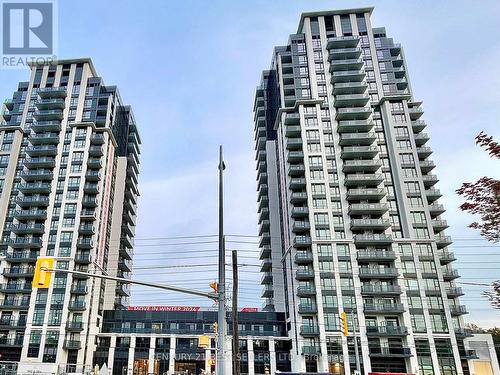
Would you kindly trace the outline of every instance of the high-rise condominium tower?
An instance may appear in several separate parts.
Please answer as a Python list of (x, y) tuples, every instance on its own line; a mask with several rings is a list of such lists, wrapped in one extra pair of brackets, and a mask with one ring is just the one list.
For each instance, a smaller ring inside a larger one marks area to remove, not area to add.
[(55, 274), (49, 289), (31, 289), (34, 265), (38, 256), (55, 256), (57, 268), (130, 277), (135, 223), (140, 140), (131, 108), (123, 105), (116, 87), (106, 85), (96, 72), (90, 59), (60, 60), (52, 65), (32, 66), (30, 82), (21, 82), (13, 97), (4, 102), (0, 130), (0, 229), (1, 237), (0, 270), (0, 352), (2, 361), (19, 361), (19, 371), (30, 370), (54, 373), (61, 364), (88, 363), (87, 357), (92, 358), (96, 335), (104, 309), (122, 308), (128, 305), (129, 285), (79, 275)]
[[(296, 33), (291, 35), (287, 44), (275, 48), (270, 69), (264, 71), (255, 99), (255, 130), (263, 294), (266, 309), (286, 312), (289, 334), (294, 340), (292, 367), (293, 371), (350, 372), (355, 368), (354, 334), (358, 341), (361, 372), (402, 372), (426, 374), (468, 374), (466, 359), (474, 354), (464, 349), (463, 315), (466, 311), (457, 298), (463, 293), (454, 283), (458, 273), (450, 266), (455, 257), (447, 250), (452, 240), (443, 234), (448, 225), (442, 218), (443, 206), (437, 202), (441, 194), (434, 186), (438, 181), (431, 156), (421, 102), (413, 97), (402, 47), (387, 36), (384, 28), (372, 28), (370, 20), (372, 8), (303, 13)], [(349, 324), (348, 338), (340, 332), (339, 314), (347, 313)]]

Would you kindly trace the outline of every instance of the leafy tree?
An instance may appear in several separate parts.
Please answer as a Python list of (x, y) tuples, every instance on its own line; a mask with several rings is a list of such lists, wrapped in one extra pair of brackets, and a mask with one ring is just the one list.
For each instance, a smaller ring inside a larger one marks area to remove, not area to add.
[[(486, 239), (491, 242), (497, 243), (500, 239), (500, 181), (490, 177), (485, 176), (473, 183), (465, 182), (460, 188), (456, 190), (457, 194), (465, 198), (465, 202), (460, 206), (460, 209), (471, 214), (478, 215), (480, 220), (470, 224), (469, 227), (480, 230), (480, 234)], [(492, 158), (500, 159), (500, 144), (492, 139), (494, 138), (482, 132), (476, 136), (476, 143), (486, 150)], [(500, 309), (500, 279), (492, 283), (492, 289), (482, 294), (488, 298), (495, 309)]]

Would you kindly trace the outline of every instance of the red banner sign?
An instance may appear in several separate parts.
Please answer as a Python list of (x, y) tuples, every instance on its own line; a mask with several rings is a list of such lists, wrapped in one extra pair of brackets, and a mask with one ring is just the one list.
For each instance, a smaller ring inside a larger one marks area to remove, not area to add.
[(128, 309), (130, 311), (191, 311), (191, 312), (195, 311), (199, 311), (201, 308), (198, 306), (129, 306)]

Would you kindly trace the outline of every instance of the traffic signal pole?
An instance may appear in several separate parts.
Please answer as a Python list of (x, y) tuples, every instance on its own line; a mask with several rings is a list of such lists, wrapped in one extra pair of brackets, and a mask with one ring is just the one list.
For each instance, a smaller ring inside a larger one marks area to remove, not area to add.
[[(44, 272), (49, 272), (66, 273), (79, 275), (93, 277), (103, 279), (116, 281), (125, 283), (146, 286), (160, 289), (194, 295), (201, 296), (209, 298), (213, 300), (218, 300), (218, 295), (214, 293), (209, 293), (201, 291), (184, 288), (179, 287), (165, 284), (154, 283), (143, 281), (116, 277), (85, 272), (62, 269), (58, 269), (41, 266), (40, 270)], [(33, 285), (37, 288), (41, 285)]]

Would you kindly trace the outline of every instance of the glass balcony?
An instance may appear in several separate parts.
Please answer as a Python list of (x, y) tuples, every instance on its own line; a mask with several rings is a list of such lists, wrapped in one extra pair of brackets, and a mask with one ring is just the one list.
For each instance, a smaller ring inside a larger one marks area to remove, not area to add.
[(464, 295), (462, 288), (458, 287), (451, 287), (446, 289), (446, 293), (448, 298), (457, 298)]
[(10, 251), (6, 253), (5, 254), (5, 258), (8, 262), (13, 263), (19, 263), (36, 262), (39, 252), (37, 251)]
[(14, 224), (10, 223), (5, 226), (6, 230), (9, 230), (18, 235), (19, 234), (42, 234), (44, 231), (44, 225), (42, 224)]
[(439, 250), (440, 247), (441, 248), (451, 245), (453, 242), (450, 236), (436, 235), (435, 238), (436, 244)]
[(445, 270), (447, 269), (443, 270), (443, 277), (444, 281), (450, 281), (456, 279), (460, 277), (457, 270)]
[(264, 285), (263, 289), (262, 290), (261, 297), (264, 298), (269, 298), (274, 296), (274, 292), (273, 287), (272, 285)]
[(299, 203), (306, 202), (308, 198), (307, 193), (305, 192), (292, 192), (290, 197), (290, 201), (293, 203)]
[(87, 171), (85, 175), (87, 181), (99, 181), (101, 178), (101, 176), (100, 172), (94, 171)]
[(352, 174), (346, 175), (345, 180), (345, 186), (350, 187), (360, 186), (365, 187), (375, 187), (379, 185), (384, 179), (383, 175), (378, 173), (371, 173), (369, 174)]
[(392, 243), (393, 241), (392, 236), (384, 234), (357, 234), (355, 235), (354, 236), (354, 240), (355, 244), (360, 246), (381, 245), (388, 245)]
[(370, 121), (364, 120), (343, 120), (338, 122), (337, 129), (338, 133), (349, 133), (364, 132), (368, 132), (372, 130), (374, 123)]
[(31, 129), (35, 132), (45, 132), (47, 131), (56, 132), (61, 130), (61, 122), (59, 121), (36, 121), (32, 123)]
[(389, 285), (379, 284), (375, 285), (367, 284), (363, 284), (361, 288), (361, 291), (362, 295), (371, 295), (390, 296), (399, 295), (401, 294), (401, 290), (400, 286), (396, 285)]
[(266, 196), (261, 196), (258, 201), (258, 209), (259, 211), (264, 208), (267, 208), (269, 205), (269, 200), (267, 196), (265, 195)]
[(429, 205), (429, 210), (432, 217), (435, 217), (440, 215), (445, 212), (444, 206), (443, 205), (434, 203), (434, 204)]
[(339, 94), (335, 96), (334, 105), (334, 106), (338, 108), (341, 107), (345, 107), (352, 106), (363, 107), (367, 104), (370, 98), (367, 94)]
[(66, 349), (76, 350), (81, 349), (81, 341), (79, 340), (67, 340), (69, 339), (65, 340), (64, 341), (63, 347)]
[(304, 159), (304, 155), (302, 151), (289, 151), (287, 155), (287, 159), (289, 163), (300, 162), (302, 162)]
[(53, 172), (50, 170), (39, 169), (37, 170), (30, 170), (22, 172), (21, 171), (20, 177), (23, 179), (27, 182), (36, 181), (48, 181), (52, 180), (53, 176)]
[(418, 133), (422, 131), (426, 126), (426, 125), (425, 121), (421, 120), (416, 120), (411, 122), (413, 131), (416, 133)]
[(270, 258), (271, 254), (271, 247), (269, 246), (262, 246), (260, 250), (260, 254), (259, 259), (261, 260), (266, 258)]
[(292, 227), (292, 231), (295, 233), (301, 233), (309, 231), (311, 227), (309, 222), (305, 221), (294, 221)]
[(358, 189), (349, 189), (347, 192), (347, 197), (348, 201), (361, 200), (379, 200), (385, 196), (385, 189), (379, 188), (362, 188)]
[(262, 184), (267, 183), (267, 179), (268, 177), (267, 173), (258, 173), (258, 177), (257, 179), (259, 184)]
[(269, 232), (270, 222), (269, 220), (264, 220), (260, 222), (259, 227), (259, 235), (261, 235), (266, 232)]
[(37, 146), (32, 146), (27, 148), (26, 151), (27, 154), (32, 157), (39, 156), (55, 156), (57, 153), (57, 146), (53, 145), (35, 145)]
[(300, 137), (301, 133), (301, 126), (299, 125), (287, 125), (285, 129), (285, 135), (288, 137)]
[(396, 337), (400, 337), (408, 335), (408, 331), (407, 327), (390, 325), (386, 325), (384, 326), (367, 326), (366, 328), (367, 332), (367, 336), (384, 337), (389, 337), (387, 336)]
[(82, 220), (95, 220), (96, 218), (96, 211), (92, 209), (83, 209), (80, 214), (81, 221)]
[(34, 133), (36, 134), (30, 136), (29, 138), (29, 142), (33, 145), (57, 145), (59, 142), (59, 134), (57, 133)]
[(317, 325), (302, 325), (300, 328), (300, 334), (305, 337), (310, 336), (319, 336), (319, 326)]
[(360, 82), (365, 80), (366, 74), (365, 70), (363, 69), (359, 69), (357, 70), (337, 71), (333, 71), (331, 74), (331, 82), (332, 84), (352, 82)]
[(368, 158), (370, 159), (376, 156), (378, 152), (378, 148), (375, 146), (349, 146), (347, 147), (343, 147), (341, 153), (341, 158), (345, 160), (345, 159), (364, 158)]
[(9, 298), (7, 297), (0, 301), (0, 309), (9, 310), (16, 310), (18, 309), (23, 310), (27, 310), (29, 307), (30, 303), (29, 298)]
[(306, 184), (306, 179), (304, 178), (291, 178), (290, 181), (289, 185), (291, 189), (295, 190), (297, 189), (301, 189), (305, 188)]
[(302, 149), (302, 139), (300, 138), (288, 138), (286, 141), (286, 146), (288, 150), (298, 150)]
[(33, 237), (18, 237), (14, 239), (4, 239), (3, 244), (5, 244), (13, 248), (39, 248), (42, 246), (42, 242), (41, 238)]
[(297, 248), (304, 247), (308, 247), (312, 245), (312, 241), (310, 237), (308, 236), (296, 236), (293, 240), (293, 246)]
[(358, 172), (374, 172), (378, 170), (382, 165), (381, 160), (345, 160), (342, 168), (343, 172), (347, 173)]
[(266, 258), (261, 261), (261, 267), (260, 271), (263, 272), (268, 272), (272, 270), (272, 261), (270, 258)]
[(83, 329), (83, 323), (78, 321), (68, 321), (66, 324), (66, 330), (69, 331), (82, 331)]
[(84, 295), (88, 293), (88, 289), (87, 286), (73, 285), (72, 285), (70, 290), (72, 294)]
[(315, 355), (313, 356), (319, 355), (321, 354), (321, 350), (319, 346), (302, 345), (302, 354), (305, 355)]
[(40, 219), (38, 220), (46, 219), (47, 215), (47, 211), (46, 210), (34, 209), (29, 209), (25, 210), (13, 211), (13, 217), (19, 220), (26, 220), (30, 219), (35, 220)]
[(339, 36), (337, 37), (332, 37), (327, 39), (327, 49), (332, 49), (353, 48), (358, 46), (359, 42), (359, 36)]
[(403, 305), (399, 303), (391, 303), (375, 304), (371, 304), (365, 303), (364, 308), (364, 312), (367, 313), (380, 313), (384, 314), (389, 313), (401, 313), (405, 311)]
[(48, 183), (43, 183), (39, 182), (41, 183), (31, 183), (19, 184), (18, 186), (18, 190), (22, 192), (23, 194), (38, 193), (50, 193), (51, 189), (51, 185)]
[(450, 308), (450, 312), (452, 316), (458, 316), (466, 314), (468, 314), (468, 312), (465, 305), (451, 305)]
[(370, 146), (377, 139), (376, 134), (372, 132), (368, 132), (366, 133), (342, 133), (340, 136), (340, 145), (344, 146), (347, 145), (361, 145)]
[(335, 116), (336, 120), (366, 120), (372, 113), (371, 107), (363, 106), (356, 107), (345, 107), (337, 108), (336, 114)]
[(105, 143), (104, 135), (103, 134), (99, 134), (95, 133), (91, 135), (91, 144), (96, 144), (101, 145)]
[(89, 168), (96, 169), (100, 169), (102, 166), (102, 162), (100, 158), (96, 158), (92, 157), (94, 158), (89, 158), (87, 161), (87, 165)]
[(84, 311), (86, 308), (86, 303), (83, 301), (70, 301), (69, 305), (68, 306), (68, 310), (73, 311)]
[(378, 219), (352, 219), (350, 224), (351, 230), (355, 231), (362, 230), (385, 230), (391, 226), (390, 220)]
[(383, 214), (388, 211), (388, 205), (384, 203), (358, 203), (349, 205), (349, 215), (362, 215), (367, 214), (379, 215)]
[(90, 239), (84, 239), (80, 238), (77, 242), (77, 248), (90, 249), (94, 246), (94, 241)]
[(317, 313), (317, 305), (314, 303), (300, 303), (298, 308), (298, 312), (301, 314), (306, 314)]
[(432, 220), (431, 223), (432, 226), (435, 231), (440, 231), (444, 230), (449, 227), (446, 220), (440, 220), (434, 219), (436, 220)]
[(433, 186), (439, 181), (436, 175), (428, 174), (427, 175), (423, 175), (422, 178), (425, 187), (428, 188)]
[(330, 72), (336, 71), (340, 71), (359, 70), (364, 67), (364, 62), (362, 58), (356, 58), (352, 59), (335, 59), (330, 61)]
[(299, 164), (297, 165), (290, 165), (288, 169), (288, 175), (291, 176), (303, 176), (305, 173), (305, 168), (303, 164)]
[(258, 214), (259, 220), (259, 224), (263, 220), (269, 219), (269, 209), (267, 208), (262, 208)]
[(33, 113), (33, 117), (38, 121), (62, 120), (63, 118), (63, 114), (62, 110), (58, 109), (55, 109), (51, 110), (35, 110)]
[(0, 292), (7, 293), (26, 293), (31, 292), (32, 288), (32, 287), (31, 283), (24, 283), (18, 282), (20, 283), (6, 283), (0, 284)]
[(89, 155), (92, 156), (96, 156), (98, 157), (103, 156), (103, 150), (102, 146), (91, 146), (89, 149)]
[(432, 150), (430, 147), (424, 146), (419, 146), (421, 147), (417, 147), (417, 153), (420, 159), (424, 159), (428, 157), (432, 154)]
[(398, 271), (396, 268), (386, 267), (362, 267), (360, 268), (359, 269), (359, 277), (362, 278), (394, 278), (398, 277)]
[(297, 269), (296, 274), (296, 279), (299, 280), (310, 280), (314, 278), (314, 271), (311, 269)]
[(369, 262), (373, 261), (377, 261), (381, 262), (386, 261), (390, 262), (396, 260), (396, 255), (394, 251), (390, 250), (358, 250), (357, 257), (358, 261), (365, 261)]
[(75, 263), (82, 264), (90, 264), (91, 262), (91, 255), (89, 254), (77, 254), (74, 259)]
[(262, 274), (261, 279), (261, 284), (268, 284), (272, 283), (273, 279), (273, 276), (271, 272), (266, 272)]
[(24, 335), (22, 334), (12, 334), (14, 335), (0, 336), (0, 346), (5, 347), (22, 347), (23, 345)]
[(328, 58), (330, 61), (344, 59), (356, 59), (360, 57), (362, 53), (362, 49), (359, 47), (350, 47), (348, 48), (340, 48), (330, 49)]
[(408, 358), (412, 356), (411, 351), (409, 347), (397, 346), (390, 346), (386, 347), (378, 346), (369, 346), (369, 357), (388, 357), (397, 358), (395, 357), (404, 358)]
[(424, 112), (423, 111), (419, 106), (414, 106), (416, 107), (409, 107), (408, 111), (409, 109), (410, 118), (412, 121), (417, 120), (422, 116)]
[(315, 287), (311, 286), (299, 286), (297, 289), (297, 296), (302, 297), (314, 296), (316, 295), (316, 291)]
[(46, 196), (26, 196), (22, 197), (19, 197), (15, 199), (16, 204), (17, 204), (22, 207), (38, 206), (43, 207), (47, 207), (49, 203), (49, 198)]
[(26, 157), (23, 162), (24, 166), (28, 168), (53, 168), (55, 165), (55, 158), (51, 157), (38, 157), (32, 158)]
[(48, 87), (44, 88), (40, 88), (38, 92), (38, 96), (42, 99), (49, 98), (62, 98), (66, 97), (67, 93), (67, 87)]
[(34, 267), (32, 266), (26, 266), (22, 267), (17, 267), (3, 268), (2, 275), (6, 276), (4, 277), (15, 278), (28, 278), (33, 277), (34, 271)]
[(288, 112), (290, 113), (285, 113), (285, 117), (284, 115), (285, 121), (285, 125), (295, 125), (300, 124), (300, 117), (299, 113), (292, 112), (294, 113)]
[(337, 95), (348, 94), (364, 94), (366, 91), (368, 86), (366, 81), (358, 81), (354, 82), (341, 82), (335, 83), (334, 87), (333, 88), (333, 94)]
[(292, 217), (295, 218), (306, 217), (309, 215), (309, 211), (308, 207), (292, 207)]

